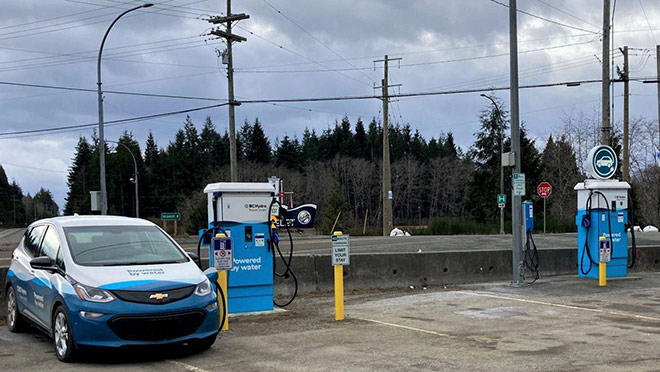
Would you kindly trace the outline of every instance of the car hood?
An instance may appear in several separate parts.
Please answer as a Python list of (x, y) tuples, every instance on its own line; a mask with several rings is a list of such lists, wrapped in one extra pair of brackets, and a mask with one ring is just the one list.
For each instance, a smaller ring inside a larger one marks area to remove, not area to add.
[(75, 272), (68, 273), (73, 279), (85, 285), (110, 290), (126, 290), (141, 291), (164, 290), (199, 284), (206, 278), (200, 269), (192, 262), (187, 263), (117, 266), (100, 267), (96, 266), (77, 266)]

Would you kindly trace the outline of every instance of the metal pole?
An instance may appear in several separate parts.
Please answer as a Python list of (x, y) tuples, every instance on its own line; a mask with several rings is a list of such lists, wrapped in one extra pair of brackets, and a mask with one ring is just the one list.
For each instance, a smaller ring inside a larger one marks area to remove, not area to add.
[(139, 218), (139, 205), (138, 182), (138, 169), (137, 165), (136, 158), (133, 153), (128, 146), (116, 141), (105, 140), (105, 142), (109, 142), (114, 143), (123, 147), (128, 151), (132, 158), (134, 164), (135, 196), (135, 212), (136, 218)]
[(624, 105), (623, 128), (623, 170), (623, 182), (629, 182), (630, 178), (630, 155), (629, 157), (630, 150), (629, 127), (629, 101), (630, 103), (629, 79), (628, 46), (624, 46), (622, 51), (624, 56), (624, 70), (623, 74), (624, 86)]
[(609, 59), (610, 61), (610, 0), (604, 0), (603, 13), (603, 29), (602, 52), (602, 119), (601, 140), (601, 144), (609, 145), (611, 135), (610, 112), (609, 104), (610, 100), (609, 94), (610, 82)]
[(543, 233), (546, 234), (546, 201), (547, 197), (544, 197), (543, 200), (543, 208), (544, 206), (543, 213)]
[[(235, 100), (234, 93), (233, 70), (232, 39), (227, 39), (227, 51), (228, 61), (227, 66), (228, 88), (228, 94), (229, 106), (228, 110), (229, 114), (229, 131), (230, 153), (230, 178), (231, 182), (238, 182), (237, 159), (237, 149), (235, 123)], [(226, 15), (227, 17), (231, 16), (231, 0), (227, 0), (227, 11)], [(231, 34), (231, 20), (228, 20), (226, 28), (227, 34)]]
[[(519, 116), (518, 52), (517, 43), (517, 0), (509, 0), (509, 11), (510, 53), (510, 82), (511, 120), (511, 142), (515, 160), (515, 164), (513, 170), (514, 173), (521, 173), (521, 156), (520, 139)], [(523, 249), (522, 232), (522, 196), (512, 195), (512, 259), (513, 273), (512, 283), (519, 285), (524, 284), (522, 254)]]
[(154, 5), (150, 3), (144, 3), (146, 4), (129, 9), (125, 11), (115, 18), (106, 31), (102, 40), (98, 55), (97, 64), (97, 82), (98, 104), (99, 130), (99, 151), (100, 173), (101, 203), (101, 215), (107, 215), (108, 204), (107, 199), (106, 177), (105, 156), (104, 121), (103, 120), (103, 99), (101, 73), (101, 62), (104, 45), (110, 31), (119, 19), (128, 13), (138, 9), (150, 7)]
[(384, 55), (384, 78), (382, 82), (383, 120), (383, 149), (382, 172), (383, 216), (383, 227), (382, 236), (388, 236), (393, 227), (392, 218), (392, 200), (388, 197), (391, 190), (391, 168), (390, 159), (389, 136), (389, 106), (388, 71), (388, 55)]
[(660, 45), (656, 46), (657, 69), (657, 78), (658, 82), (655, 84), (657, 84), (658, 104), (658, 118), (659, 132), (658, 134), (659, 136), (658, 151), (660, 151)]
[[(496, 109), (497, 116), (497, 120), (499, 124), (500, 157), (500, 194), (504, 194), (504, 168), (502, 162), (503, 161), (502, 156), (504, 152), (503, 139), (503, 122), (500, 109), (496, 102), (492, 97), (485, 94), (480, 95), (490, 100), (493, 104)], [(500, 208), (500, 234), (504, 234), (504, 208)]]

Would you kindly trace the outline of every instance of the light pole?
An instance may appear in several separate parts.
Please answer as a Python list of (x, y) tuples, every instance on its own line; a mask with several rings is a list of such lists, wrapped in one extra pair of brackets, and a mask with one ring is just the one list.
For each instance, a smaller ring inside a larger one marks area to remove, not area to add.
[[(497, 119), (499, 123), (499, 131), (500, 153), (500, 194), (504, 194), (504, 170), (502, 162), (502, 156), (504, 152), (503, 141), (503, 126), (500, 109), (496, 102), (494, 98), (488, 95), (482, 93), (481, 96), (487, 98), (492, 102), (496, 109)], [(504, 234), (504, 208), (500, 208), (500, 234)]]
[(146, 4), (129, 9), (125, 11), (115, 18), (106, 31), (102, 40), (98, 55), (97, 64), (97, 76), (98, 98), (99, 133), (99, 150), (100, 172), (101, 204), (101, 215), (107, 215), (108, 204), (107, 203), (107, 195), (105, 169), (105, 143), (104, 134), (103, 111), (102, 83), (101, 80), (101, 61), (104, 44), (111, 29), (119, 19), (128, 13), (143, 8), (147, 8), (154, 5), (151, 3), (144, 3)]
[(139, 218), (139, 204), (138, 181), (138, 169), (137, 165), (136, 158), (133, 153), (128, 146), (119, 142), (115, 141), (105, 140), (105, 142), (115, 143), (115, 144), (123, 146), (129, 153), (131, 155), (134, 165), (134, 173), (135, 195), (135, 214), (136, 218)]

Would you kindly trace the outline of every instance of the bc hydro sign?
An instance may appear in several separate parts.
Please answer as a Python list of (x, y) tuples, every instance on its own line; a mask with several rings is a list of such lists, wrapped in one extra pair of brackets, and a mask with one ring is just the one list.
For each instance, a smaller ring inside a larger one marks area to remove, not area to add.
[(618, 164), (617, 160), (617, 156), (615, 152), (611, 147), (604, 145), (600, 145), (591, 149), (587, 158), (587, 169), (592, 176), (597, 179), (609, 179), (613, 177), (617, 169)]

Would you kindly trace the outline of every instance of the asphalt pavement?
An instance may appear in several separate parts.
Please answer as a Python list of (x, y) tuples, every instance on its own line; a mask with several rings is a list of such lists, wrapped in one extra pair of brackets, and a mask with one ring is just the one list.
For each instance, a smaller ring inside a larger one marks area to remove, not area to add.
[(0, 328), (0, 369), (10, 371), (93, 371), (101, 369), (109, 371), (194, 371), (198, 372), (228, 370), (255, 371), (363, 371), (386, 370), (419, 371), (658, 371), (660, 357), (657, 352), (660, 336), (660, 273), (644, 273), (625, 280), (610, 280), (607, 287), (598, 287), (597, 281), (568, 276), (544, 278), (532, 286), (513, 287), (507, 283), (393, 291), (348, 293), (346, 300), (346, 321), (334, 322), (332, 294), (299, 297), (288, 310), (274, 313), (231, 317), (228, 332), (223, 333), (211, 349), (198, 353), (181, 346), (171, 348), (135, 349), (119, 352), (104, 350), (89, 354), (77, 364), (64, 364), (57, 361), (49, 340), (36, 331), (11, 335), (4, 326)]

